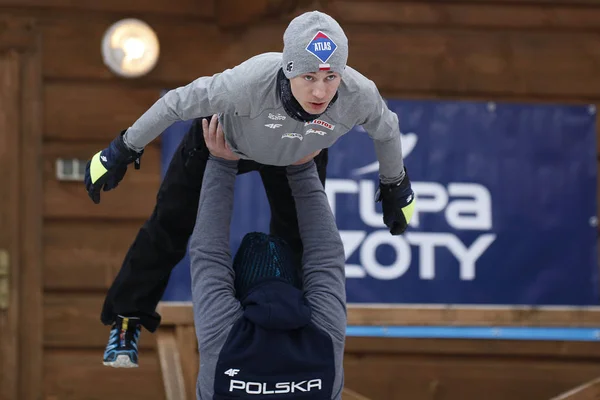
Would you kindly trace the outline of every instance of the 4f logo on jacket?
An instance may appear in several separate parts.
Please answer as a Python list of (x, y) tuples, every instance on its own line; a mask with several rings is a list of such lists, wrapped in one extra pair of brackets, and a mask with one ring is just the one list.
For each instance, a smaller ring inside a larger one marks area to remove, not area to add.
[(322, 380), (320, 379), (305, 380), (298, 382), (279, 382), (272, 384), (264, 382), (256, 382), (237, 380), (232, 379), (230, 382), (229, 392), (238, 392), (243, 391), (248, 394), (253, 395), (267, 395), (306, 392), (310, 392), (313, 390), (322, 390)]

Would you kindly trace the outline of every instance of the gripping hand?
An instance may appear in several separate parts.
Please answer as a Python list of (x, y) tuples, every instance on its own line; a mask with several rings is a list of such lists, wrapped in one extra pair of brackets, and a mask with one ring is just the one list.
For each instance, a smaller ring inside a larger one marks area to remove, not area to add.
[(123, 137), (125, 131), (123, 131), (113, 140), (107, 148), (97, 153), (87, 162), (86, 167), (84, 180), (87, 192), (94, 203), (98, 204), (100, 201), (100, 190), (108, 191), (115, 188), (123, 178), (126, 172), (128, 164), (135, 162), (135, 169), (140, 169), (140, 158), (143, 152), (137, 152), (128, 148), (124, 142)]
[(409, 178), (406, 172), (403, 179), (400, 183), (392, 184), (384, 184), (380, 183), (379, 188), (376, 194), (376, 202), (382, 201), (383, 218), (385, 225), (389, 228), (391, 235), (401, 235), (407, 228), (413, 214), (415, 201)]

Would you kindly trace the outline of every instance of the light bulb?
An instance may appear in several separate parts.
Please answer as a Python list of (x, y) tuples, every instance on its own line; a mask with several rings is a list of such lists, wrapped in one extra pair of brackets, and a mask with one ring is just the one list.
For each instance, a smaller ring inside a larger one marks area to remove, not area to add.
[(105, 33), (102, 44), (102, 53), (104, 62), (111, 71), (120, 76), (131, 78), (142, 76), (146, 74), (154, 68), (158, 59), (159, 53), (159, 43), (156, 35), (149, 25), (142, 21), (135, 19), (126, 19), (117, 22), (110, 27)]

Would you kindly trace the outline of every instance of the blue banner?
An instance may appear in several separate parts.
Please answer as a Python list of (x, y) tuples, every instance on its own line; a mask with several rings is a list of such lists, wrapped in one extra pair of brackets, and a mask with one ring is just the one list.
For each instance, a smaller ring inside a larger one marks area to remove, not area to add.
[[(383, 224), (380, 205), (374, 203), (378, 166), (372, 141), (362, 129), (357, 128), (340, 139), (330, 150), (326, 191), (345, 245), (348, 301), (354, 303), (393, 303), (545, 305), (599, 305), (598, 283), (596, 198), (597, 176), (595, 109), (584, 106), (535, 105), (474, 102), (410, 101), (389, 100), (388, 106), (399, 115), (405, 162), (417, 197), (416, 210), (410, 227), (403, 236), (391, 236)], [(257, 230), (268, 231), (269, 208), (258, 173), (250, 173), (237, 178), (231, 243), (233, 253), (246, 232)], [(185, 259), (174, 271), (163, 300), (190, 300), (189, 260)], [(163, 171), (190, 122), (174, 124), (163, 135)]]

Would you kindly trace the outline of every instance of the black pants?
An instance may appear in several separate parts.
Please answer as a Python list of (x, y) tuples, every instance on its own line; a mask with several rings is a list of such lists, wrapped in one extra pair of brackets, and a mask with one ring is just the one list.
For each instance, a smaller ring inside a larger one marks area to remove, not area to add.
[[(201, 119), (195, 120), (174, 154), (157, 195), (157, 202), (152, 214), (139, 231), (125, 258), (121, 268), (106, 296), (101, 315), (101, 321), (106, 325), (112, 324), (118, 315), (123, 315), (140, 318), (143, 326), (153, 333), (159, 326), (161, 317), (155, 310), (164, 293), (172, 270), (185, 255), (188, 242), (194, 228), (204, 172), (209, 154), (204, 141)], [(270, 206), (271, 216), (270, 229), (271, 233), (283, 237), (299, 254), (302, 249), (299, 233), (295, 205), (288, 182), (285, 168), (264, 165), (248, 160), (240, 160), (238, 167), (238, 175), (257, 170), (260, 174)], [(325, 148), (315, 159), (321, 182), (325, 185), (325, 179), (328, 153)]]

